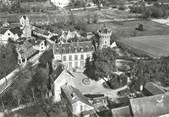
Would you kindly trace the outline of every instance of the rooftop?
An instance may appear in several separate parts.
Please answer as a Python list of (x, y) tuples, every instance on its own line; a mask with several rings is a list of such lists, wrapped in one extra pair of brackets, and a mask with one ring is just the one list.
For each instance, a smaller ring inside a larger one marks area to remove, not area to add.
[(162, 94), (166, 92), (161, 89), (155, 84), (151, 82), (147, 82), (144, 87), (144, 89), (151, 93), (153, 95)]
[(25, 58), (29, 58), (28, 59), (32, 57), (32, 56), (38, 52), (38, 51), (33, 48), (33, 44), (28, 41), (24, 41), (24, 43), (20, 45), (17, 45), (17, 50), (18, 48), (19, 52), (21, 55), (22, 56)]
[(79, 90), (71, 86), (65, 84), (64, 86), (63, 84), (62, 88), (61, 86), (62, 92), (63, 90), (66, 95), (68, 99), (72, 104), (76, 102), (76, 101), (80, 101), (90, 106), (91, 106), (93, 105), (89, 102), (89, 98), (88, 98), (83, 95), (82, 94)]
[(14, 34), (18, 34), (18, 36), (21, 36), (22, 32), (23, 31), (19, 28), (21, 27), (12, 27), (14, 28), (9, 27), (5, 27), (0, 29), (0, 34), (4, 34), (7, 30), (9, 30)]
[(123, 107), (115, 108), (111, 109), (112, 115), (114, 117), (131, 117), (131, 114), (129, 106), (125, 106)]
[(131, 109), (134, 117), (157, 117), (161, 115), (168, 114), (169, 112), (169, 95), (167, 92), (166, 94), (162, 94), (151, 96), (139, 98), (130, 99)]
[(75, 53), (84, 52), (93, 51), (93, 47), (91, 41), (86, 41), (82, 42), (76, 42), (61, 44), (56, 44), (54, 47), (54, 54), (63, 53)]

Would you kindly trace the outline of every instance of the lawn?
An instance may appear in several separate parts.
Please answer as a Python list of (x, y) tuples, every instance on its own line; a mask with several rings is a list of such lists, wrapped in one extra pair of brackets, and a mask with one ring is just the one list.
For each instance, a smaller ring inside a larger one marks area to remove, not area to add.
[[(160, 35), (165, 35), (169, 34), (168, 31), (169, 33), (169, 27), (165, 25), (157, 23), (152, 21), (143, 20), (139, 20), (137, 21), (133, 21), (117, 22), (111, 22), (105, 23), (91, 24), (87, 25), (87, 31), (96, 31), (100, 28), (105, 24), (111, 29), (113, 33), (121, 37), (128, 37), (139, 36), (143, 36)], [(143, 24), (143, 25), (144, 30), (142, 31), (138, 31), (134, 29), (137, 28), (139, 24)]]
[(144, 52), (153, 57), (157, 57), (158, 58), (164, 56), (168, 56), (169, 54), (169, 35), (158, 35), (154, 36), (144, 36), (129, 38), (118, 40), (118, 42), (120, 42), (126, 45), (136, 49), (139, 50), (143, 51)]

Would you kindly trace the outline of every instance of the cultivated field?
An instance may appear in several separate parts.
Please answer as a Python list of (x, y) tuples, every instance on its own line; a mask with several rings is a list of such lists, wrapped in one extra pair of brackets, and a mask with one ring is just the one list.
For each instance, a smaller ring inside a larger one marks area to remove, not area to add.
[(157, 58), (164, 56), (169, 56), (169, 35), (157, 35), (155, 36), (146, 36), (136, 37), (124, 39), (118, 40), (118, 42), (120, 42), (134, 48), (142, 51), (153, 57), (159, 57)]
[[(115, 34), (118, 36), (122, 37), (126, 37), (143, 36), (160, 35), (168, 35), (169, 33), (169, 27), (165, 25), (161, 24), (151, 21), (140, 20), (138, 21), (133, 21), (117, 22), (100, 23), (98, 24), (91, 24), (87, 25), (87, 30), (90, 31), (95, 31), (101, 27), (105, 24), (111, 29), (114, 33)], [(142, 31), (138, 31), (134, 29), (137, 28), (139, 24), (143, 24), (143, 25), (144, 30)]]

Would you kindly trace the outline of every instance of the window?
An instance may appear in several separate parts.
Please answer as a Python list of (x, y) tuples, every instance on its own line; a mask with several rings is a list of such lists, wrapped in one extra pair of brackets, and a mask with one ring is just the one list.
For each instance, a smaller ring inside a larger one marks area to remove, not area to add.
[(78, 62), (75, 62), (75, 68), (79, 67), (78, 66)]
[(81, 57), (82, 61), (84, 59), (84, 55), (82, 53)]
[(82, 69), (85, 65), (85, 62), (84, 61), (80, 61), (80, 65)]
[(69, 62), (69, 68), (72, 68), (72, 62)]
[(10, 36), (10, 33), (8, 33), (8, 36)]
[(63, 61), (66, 61), (66, 56), (63, 56)]
[(72, 61), (72, 55), (69, 55), (69, 61)]
[(78, 55), (75, 55), (75, 60), (78, 60)]
[(90, 56), (90, 54), (87, 54), (87, 58), (91, 57)]

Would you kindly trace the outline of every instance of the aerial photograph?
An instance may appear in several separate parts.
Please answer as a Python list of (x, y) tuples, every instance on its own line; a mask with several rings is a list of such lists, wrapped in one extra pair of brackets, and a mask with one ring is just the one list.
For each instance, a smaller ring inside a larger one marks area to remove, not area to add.
[(169, 117), (169, 0), (0, 0), (0, 117)]

